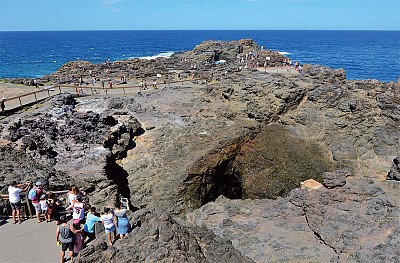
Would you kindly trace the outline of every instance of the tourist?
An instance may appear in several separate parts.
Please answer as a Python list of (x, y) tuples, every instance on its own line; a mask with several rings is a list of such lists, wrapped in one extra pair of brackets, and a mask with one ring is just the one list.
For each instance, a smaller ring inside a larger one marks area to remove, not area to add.
[(79, 251), (83, 249), (83, 232), (82, 234), (83, 228), (80, 223), (76, 223), (78, 224), (73, 224), (74, 229), (79, 232), (75, 233), (73, 244), (74, 242), (74, 256), (78, 256), (76, 255), (80, 252)]
[(114, 241), (116, 238), (116, 228), (114, 222), (113, 223), (114, 216), (110, 208), (105, 206), (103, 215), (101, 215), (100, 219), (104, 225), (105, 231), (107, 235), (110, 246), (113, 246), (113, 243), (111, 237), (111, 233), (115, 234), (114, 235)]
[(46, 221), (46, 222), (50, 222), (50, 216), (48, 203), (47, 196), (46, 194), (42, 194), (40, 197), (40, 202), (41, 211), (43, 214)]
[(38, 223), (41, 223), (41, 217), (40, 219), (41, 211), (40, 196), (44, 194), (44, 192), (42, 188), (42, 183), (40, 182), (36, 182), (34, 187), (29, 191), (28, 197), (31, 201), (32, 205), (34, 206)]
[(60, 262), (63, 263), (65, 262), (65, 251), (68, 249), (70, 252), (70, 257), (71, 261), (73, 261), (74, 253), (74, 249), (73, 234), (79, 233), (77, 232), (81, 230), (75, 230), (73, 226), (68, 224), (67, 222), (67, 218), (65, 216), (61, 216), (60, 219), (60, 224), (57, 228), (56, 233), (56, 241), (61, 243)]
[(90, 207), (90, 209), (87, 215), (86, 221), (84, 227), (84, 233), (88, 238), (88, 240), (83, 243), (88, 243), (93, 240), (95, 239), (95, 225), (96, 223), (101, 221), (99, 217), (96, 214), (96, 208), (94, 207)]
[[(17, 184), (16, 181), (12, 181), (8, 189), (9, 196), (9, 200), (12, 211), (13, 224), (16, 224), (17, 222), (16, 218), (18, 218), (19, 225), (20, 224), (22, 223), (20, 216), (20, 214), (21, 202), (20, 193), (28, 190), (30, 186), (30, 182), (26, 182), (25, 184)], [(22, 189), (18, 187), (25, 185), (26, 186)]]
[(67, 199), (68, 207), (65, 209), (67, 210), (71, 209), (73, 206), (75, 202), (77, 196), (80, 192), (78, 187), (74, 185), (70, 187), (67, 194)]
[(303, 68), (300, 64), (298, 67), (298, 72), (301, 74), (303, 72)]
[(92, 92), (92, 96), (94, 93), (98, 94), (98, 92), (96, 88), (96, 77), (93, 77), (92, 84), (93, 87)]
[(61, 204), (60, 200), (56, 199), (54, 193), (50, 192), (48, 195), (48, 199), (49, 209), (48, 214), (49, 212), (50, 217), (52, 217), (55, 221), (58, 226), (60, 219)]
[(85, 217), (84, 208), (84, 204), (82, 201), (82, 196), (78, 194), (73, 205), (73, 220), (74, 224), (78, 224), (83, 221), (83, 220)]
[(116, 202), (115, 205), (116, 209), (114, 210), (115, 220), (117, 228), (117, 232), (118, 234), (121, 239), (127, 234), (130, 229), (129, 218), (128, 220), (127, 214), (126, 214), (128, 210), (123, 208), (121, 202)]
[(295, 70), (298, 71), (299, 65), (299, 61), (296, 61), (295, 64)]
[(1, 112), (4, 112), (5, 108), (5, 103), (6, 99), (7, 98), (3, 97), (2, 98), (0, 101)]

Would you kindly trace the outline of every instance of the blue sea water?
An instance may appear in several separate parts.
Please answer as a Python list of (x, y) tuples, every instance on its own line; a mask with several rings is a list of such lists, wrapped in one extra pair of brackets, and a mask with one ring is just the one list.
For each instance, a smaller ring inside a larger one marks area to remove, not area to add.
[(209, 31), (205, 30), (185, 31), (72, 31), (16, 32), (0, 31), (0, 78), (31, 77), (38, 77), (55, 71), (64, 63), (74, 60), (86, 60), (96, 64), (107, 60), (111, 61), (134, 57), (147, 57), (161, 54), (166, 55), (172, 52), (191, 50), (198, 44), (205, 40), (221, 40), (225, 41), (251, 38), (264, 48), (290, 53), (286, 55), (293, 60), (299, 60), (304, 63), (325, 65), (334, 68), (345, 68), (348, 79), (376, 79), (382, 81), (397, 81), (400, 76), (400, 31), (282, 31), (278, 30), (270, 31), (257, 30), (239, 31)]

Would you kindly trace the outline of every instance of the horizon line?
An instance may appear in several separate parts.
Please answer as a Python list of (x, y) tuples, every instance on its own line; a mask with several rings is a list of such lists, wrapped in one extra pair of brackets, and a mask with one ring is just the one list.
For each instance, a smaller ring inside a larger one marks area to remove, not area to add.
[(400, 31), (400, 29), (66, 29), (44, 30), (1, 30), (0, 28), (0, 32), (69, 32), (74, 31), (78, 32), (91, 31)]

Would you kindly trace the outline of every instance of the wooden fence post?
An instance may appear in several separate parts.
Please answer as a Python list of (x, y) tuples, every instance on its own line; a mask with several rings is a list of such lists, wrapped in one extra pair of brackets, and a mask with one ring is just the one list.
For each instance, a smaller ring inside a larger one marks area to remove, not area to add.
[(18, 97), (20, 104), (21, 107), (23, 107), (22, 100), (21, 102), (21, 97)]
[(37, 98), (36, 92), (34, 92), (35, 99), (36, 103), (38, 101)]
[(29, 214), (29, 217), (32, 218), (32, 213), (30, 205), (29, 200), (26, 195), (25, 198), (25, 199), (27, 206)]
[(61, 91), (61, 86), (59, 86), (59, 94), (63, 93)]
[(47, 90), (49, 99), (51, 97), (50, 94), (50, 92), (48, 88)]

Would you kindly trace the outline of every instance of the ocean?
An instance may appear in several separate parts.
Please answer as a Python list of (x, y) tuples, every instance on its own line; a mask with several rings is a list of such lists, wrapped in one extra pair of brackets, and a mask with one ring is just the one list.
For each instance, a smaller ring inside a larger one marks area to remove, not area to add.
[(220, 40), (224, 41), (237, 40), (244, 38), (251, 38), (266, 49), (281, 51), (293, 60), (298, 60), (302, 63), (325, 65), (334, 68), (345, 68), (348, 79), (376, 79), (382, 81), (397, 81), (400, 76), (400, 31), (319, 31), (257, 30), (235, 31), (207, 30), (173, 31), (166, 31), (40, 31), (20, 32), (0, 31), (0, 78), (35, 78), (55, 71), (64, 63), (74, 60), (85, 60), (94, 63), (101, 63), (107, 60), (112, 61), (136, 57), (168, 56), (175, 52), (191, 50), (205, 40)]

